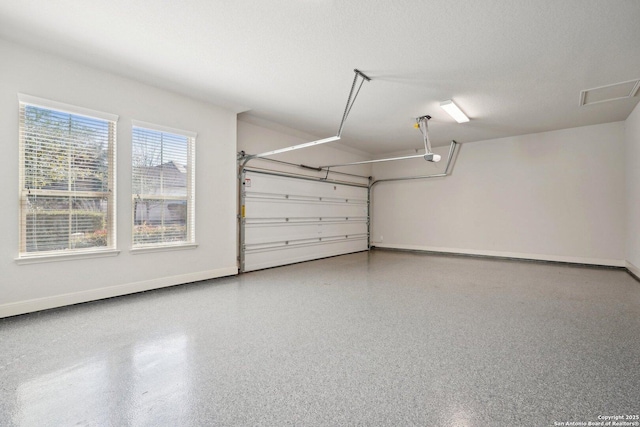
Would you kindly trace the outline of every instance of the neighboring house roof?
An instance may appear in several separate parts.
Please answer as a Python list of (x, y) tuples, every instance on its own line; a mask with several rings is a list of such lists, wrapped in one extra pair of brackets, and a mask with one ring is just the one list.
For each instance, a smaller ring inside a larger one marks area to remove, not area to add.
[(171, 161), (156, 167), (161, 167), (165, 169), (172, 167), (179, 171), (181, 173), (186, 175), (187, 171), (187, 170), (186, 166), (181, 164), (174, 161)]
[[(185, 190), (187, 186), (187, 170), (186, 166), (174, 161), (171, 161), (160, 165), (150, 166), (134, 167), (134, 173), (145, 180), (145, 188), (137, 190), (148, 194), (158, 194), (162, 193), (168, 195), (186, 195)], [(162, 191), (161, 187), (162, 182)]]

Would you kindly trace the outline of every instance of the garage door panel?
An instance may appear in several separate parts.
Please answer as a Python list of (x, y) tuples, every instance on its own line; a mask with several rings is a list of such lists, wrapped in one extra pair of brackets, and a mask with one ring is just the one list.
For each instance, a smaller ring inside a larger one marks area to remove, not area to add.
[(362, 238), (320, 244), (292, 245), (288, 247), (280, 247), (271, 249), (261, 248), (248, 248), (246, 256), (247, 260), (245, 271), (250, 271), (317, 259), (327, 257), (363, 251), (367, 249), (367, 236), (360, 237)]
[(241, 271), (248, 271), (365, 250), (368, 248), (368, 190), (366, 186), (304, 179), (292, 176), (279, 176), (257, 171), (245, 171), (242, 198), (243, 206), (241, 256)]
[(251, 199), (247, 198), (245, 202), (245, 217), (249, 218), (253, 217), (270, 218), (278, 217), (281, 218), (288, 218), (292, 217), (299, 218), (342, 217), (346, 218), (355, 217), (366, 217), (367, 213), (367, 209), (366, 204), (344, 203), (343, 204), (298, 202), (294, 201), (289, 202), (285, 201), (268, 201)]
[(365, 219), (360, 221), (316, 223), (307, 224), (301, 223), (270, 223), (266, 222), (250, 223), (246, 223), (246, 232), (245, 244), (248, 245), (256, 243), (261, 243), (312, 238), (319, 239), (353, 235), (366, 235), (367, 231), (367, 224)]
[(245, 180), (245, 188), (248, 193), (252, 193), (269, 194), (274, 193), (278, 194), (301, 195), (316, 197), (357, 198), (360, 198), (366, 201), (367, 197), (367, 192), (362, 192), (362, 187), (358, 187), (329, 182), (315, 181), (300, 178), (269, 175), (264, 175), (258, 176), (258, 174), (247, 170), (246, 178), (250, 181)]

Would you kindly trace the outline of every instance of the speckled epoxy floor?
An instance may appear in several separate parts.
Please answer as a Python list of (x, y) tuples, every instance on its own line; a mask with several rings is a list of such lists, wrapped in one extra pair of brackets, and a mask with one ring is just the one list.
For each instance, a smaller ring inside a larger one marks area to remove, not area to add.
[(640, 284), (623, 271), (547, 264), (377, 251), (328, 259), (0, 320), (0, 426), (57, 426), (80, 425), (111, 426), (295, 425), (448, 426), (545, 426), (568, 421), (598, 421), (598, 416), (640, 414)]

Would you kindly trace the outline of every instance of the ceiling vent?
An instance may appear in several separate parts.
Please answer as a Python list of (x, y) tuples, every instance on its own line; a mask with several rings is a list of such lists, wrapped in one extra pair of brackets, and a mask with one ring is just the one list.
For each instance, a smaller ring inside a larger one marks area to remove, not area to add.
[(596, 104), (606, 102), (630, 98), (637, 95), (640, 89), (640, 79), (628, 81), (589, 89), (582, 90), (580, 94), (580, 106)]

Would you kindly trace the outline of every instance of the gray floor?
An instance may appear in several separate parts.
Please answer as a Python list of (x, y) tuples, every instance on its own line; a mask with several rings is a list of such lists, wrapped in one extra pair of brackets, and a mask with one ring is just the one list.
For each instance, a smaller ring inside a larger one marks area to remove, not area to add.
[(281, 425), (496, 426), (545, 426), (568, 421), (598, 421), (599, 416), (640, 414), (640, 284), (623, 271), (547, 264), (377, 251), (323, 260), (0, 320), (0, 426), (98, 426)]

